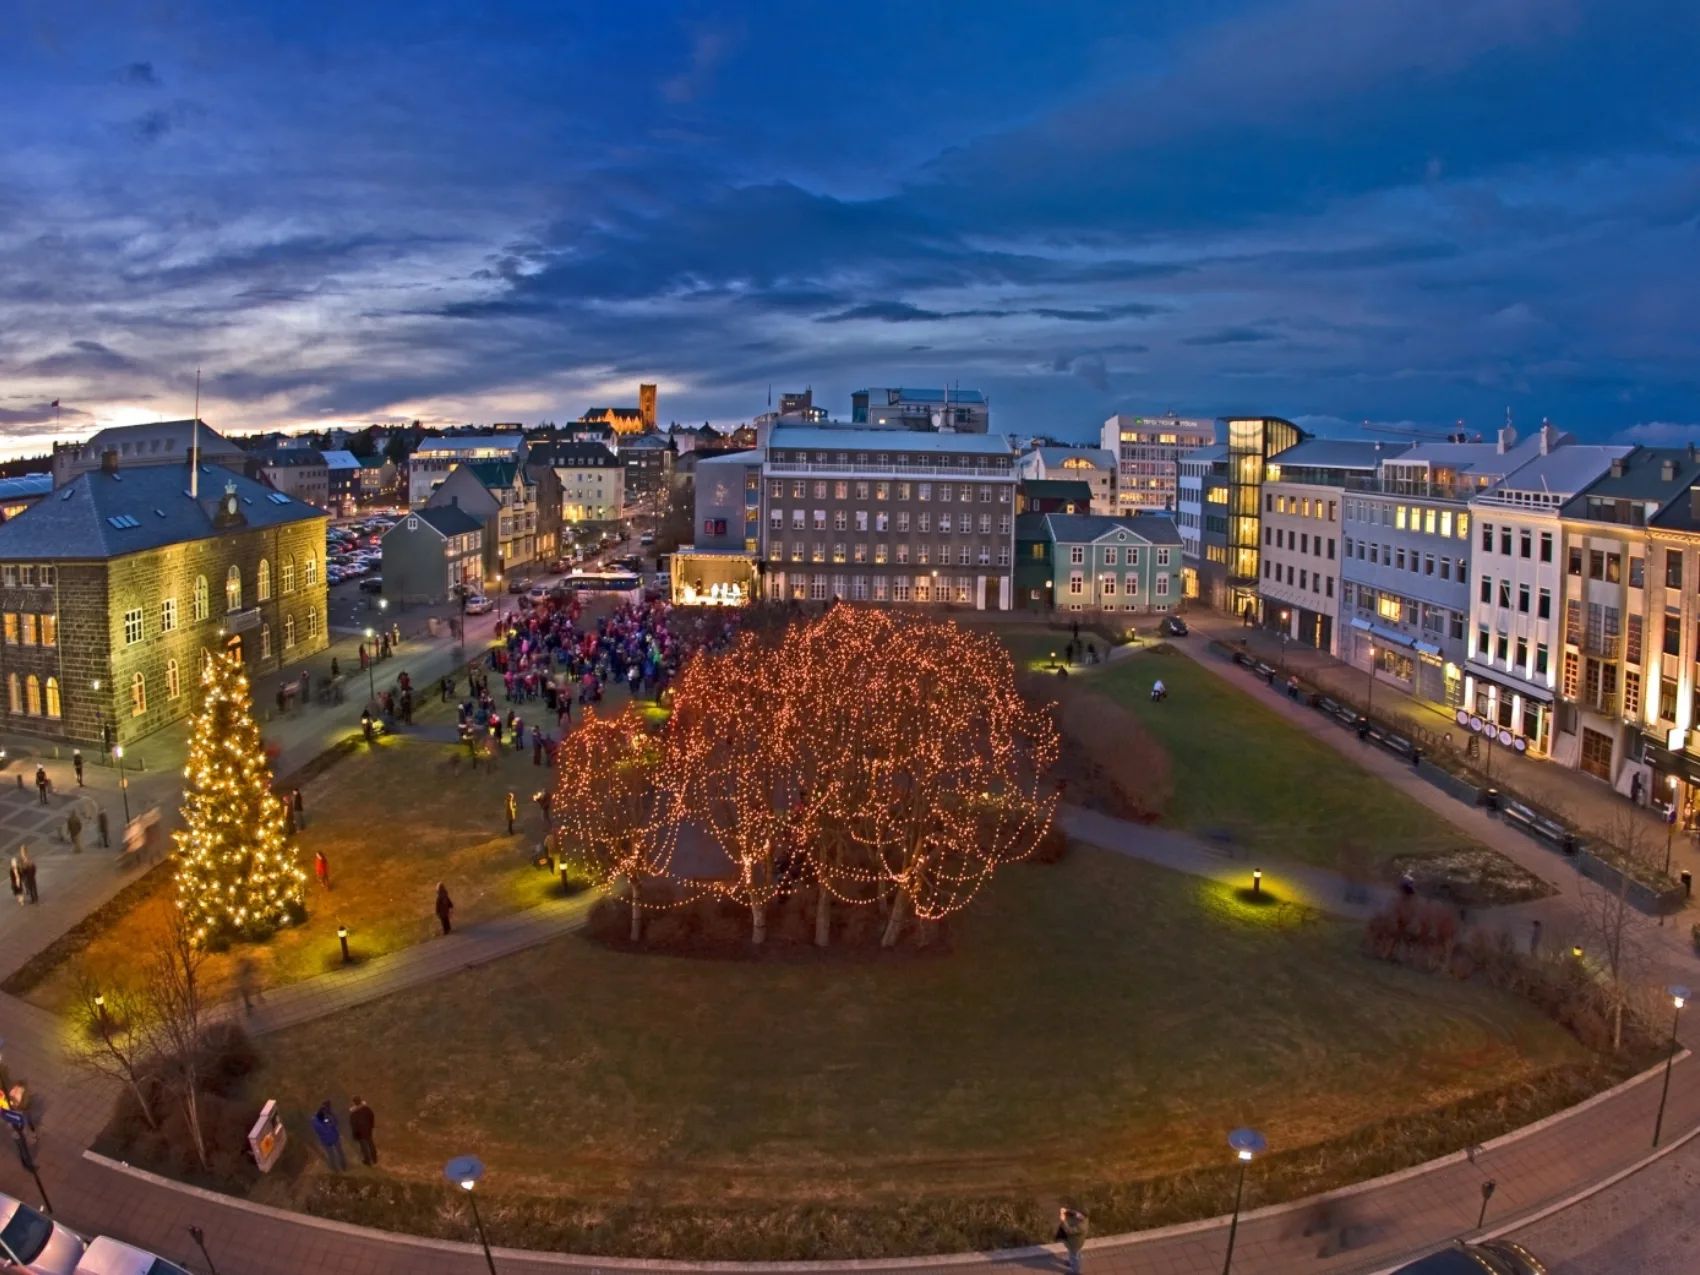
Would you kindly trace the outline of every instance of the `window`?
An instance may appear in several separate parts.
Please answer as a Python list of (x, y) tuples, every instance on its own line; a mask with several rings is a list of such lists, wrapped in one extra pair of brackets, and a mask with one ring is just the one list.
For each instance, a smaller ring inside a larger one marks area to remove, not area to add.
[(1677, 684), (1673, 678), (1661, 678), (1659, 716), (1662, 721), (1674, 721), (1676, 712), (1677, 690)]
[(1171, 550), (1168, 548), (1158, 548), (1156, 551), (1156, 565), (1159, 567), (1168, 567), (1170, 564), (1170, 558)]
[(31, 716), (40, 716), (42, 707), (41, 700), (41, 687), (39, 677), (31, 673), (27, 678), (25, 683), (26, 699), (25, 712)]
[(44, 614), (39, 617), (40, 642), (44, 646), (57, 646), (57, 620), (54, 614)]
[(1539, 560), (1544, 563), (1550, 563), (1553, 559), (1553, 534), (1549, 532), (1542, 532), (1540, 536), (1540, 551)]
[(1535, 677), (1544, 678), (1548, 675), (1549, 663), (1549, 651), (1546, 644), (1538, 644), (1536, 648), (1535, 669)]
[(1069, 560), (1071, 565), (1079, 565), (1084, 563), (1084, 547), (1079, 545), (1070, 546), (1070, 556)]
[(1677, 656), (1681, 655), (1681, 620), (1680, 611), (1671, 607), (1666, 613), (1663, 632), (1663, 654)]
[(848, 524), (847, 517), (847, 511), (842, 509), (834, 510), (833, 519), (834, 530), (843, 531), (847, 530)]
[(1496, 659), (1502, 663), (1509, 663), (1509, 643), (1507, 635), (1500, 635), (1497, 640)]
[(1518, 585), (1518, 611), (1522, 614), (1528, 614), (1530, 609), (1531, 592), (1529, 584), (1524, 583)]
[(1117, 577), (1113, 574), (1107, 574), (1100, 577), (1100, 594), (1107, 596), (1112, 596), (1116, 594)]
[(838, 481), (834, 483), (834, 497), (838, 500), (844, 500), (848, 498), (849, 485), (847, 481)]
[(28, 646), (38, 645), (39, 639), (39, 617), (33, 613), (24, 613), (21, 617), (22, 626), (21, 635), (21, 644)]
[(124, 640), (126, 645), (130, 645), (140, 642), (143, 636), (143, 612), (141, 608), (135, 608), (124, 613)]
[(285, 650), (291, 649), (295, 644), (295, 620), (293, 615), (285, 615), (284, 646)]
[(309, 606), (307, 613), (307, 635), (309, 639), (316, 639), (319, 635), (319, 614), (315, 607)]
[(1628, 663), (1638, 664), (1642, 663), (1643, 643), (1643, 618), (1640, 612), (1632, 612), (1627, 616), (1625, 659)]
[(130, 691), (132, 716), (137, 717), (141, 716), (146, 712), (147, 702), (145, 676), (140, 672), (136, 672), (132, 678)]
[(294, 589), (295, 573), (295, 560), (293, 554), (282, 560), (280, 567), (280, 589), (283, 594), (292, 593)]
[(878, 511), (875, 516), (875, 530), (881, 533), (888, 532), (890, 524), (890, 515), (883, 511)]
[(868, 512), (865, 510), (859, 510), (855, 512), (855, 529), (859, 532), (866, 532), (868, 529)]
[(20, 637), (20, 618), (18, 613), (6, 612), (4, 616), (4, 640), (7, 645), (17, 645)]
[(1605, 572), (1605, 580), (1609, 583), (1621, 583), (1621, 568), (1622, 558), (1620, 553), (1609, 551), (1606, 555)]
[(57, 678), (49, 677), (45, 684), (45, 716), (56, 720), (62, 716), (60, 690)]
[(859, 481), (856, 485), (856, 499), (866, 501), (869, 497), (869, 483), (865, 481)]
[(228, 568), (226, 580), (226, 602), (227, 612), (239, 611), (242, 607), (242, 585), (240, 568), (233, 564)]
[(193, 596), (193, 620), (198, 623), (208, 619), (209, 597), (208, 583), (205, 575), (196, 577)]
[(1118, 550), (1113, 547), (1107, 547), (1104, 551), (1104, 565), (1113, 566), (1118, 564)]
[(815, 531), (825, 531), (827, 524), (827, 517), (825, 509), (815, 509), (813, 512), (812, 524)]
[(806, 510), (799, 508), (792, 511), (792, 527), (797, 530), (801, 530), (805, 528), (807, 515)]
[[(1566, 652), (1564, 657), (1562, 679), (1562, 694), (1564, 698), (1574, 700), (1577, 696), (1579, 663), (1577, 655), (1573, 652)], [(1674, 693), (1673, 695), (1673, 711), (1674, 709)]]
[(177, 627), (177, 603), (175, 598), (168, 598), (161, 601), (160, 618), (160, 632), (167, 633), (174, 631)]
[(1154, 585), (1154, 592), (1156, 597), (1165, 597), (1169, 595), (1170, 575), (1166, 573), (1159, 573), (1155, 576)]
[(900, 564), (907, 564), (909, 560), (909, 545), (906, 543), (900, 543), (895, 546), (895, 561)]
[(1498, 592), (1498, 605), (1503, 608), (1509, 608), (1511, 604), (1510, 581), (1502, 579), (1499, 583)]
[(1512, 529), (1508, 526), (1500, 526), (1500, 554), (1509, 557), (1512, 553)]
[(1519, 543), (1519, 557), (1526, 559), (1532, 557), (1532, 531), (1523, 528), (1520, 532)]
[(1480, 578), (1479, 599), (1482, 604), (1492, 604), (1492, 578), (1485, 575)]
[(1582, 610), (1580, 602), (1575, 599), (1567, 599), (1566, 604), (1566, 624), (1565, 641), (1570, 644), (1580, 646), (1582, 639)]
[[(177, 659), (170, 659), (166, 667), (167, 698), (174, 699), (181, 695), (181, 686), (179, 666)], [(263, 630), (263, 640), (269, 637), (269, 628)]]
[(1582, 576), (1582, 550), (1578, 547), (1572, 547), (1569, 552), (1567, 570), (1570, 576)]
[(1071, 572), (1069, 580), (1068, 592), (1072, 595), (1078, 595), (1082, 593), (1084, 589), (1083, 575), (1078, 572)]
[(1481, 550), (1485, 553), (1491, 553), (1493, 549), (1493, 526), (1485, 523), (1481, 527)]
[(842, 563), (846, 561), (847, 555), (845, 542), (839, 541), (834, 543), (832, 553), (832, 561), (836, 563)]
[(1683, 554), (1681, 550), (1666, 550), (1665, 557), (1665, 583), (1667, 588), (1680, 589), (1682, 585), (1683, 573)]
[(318, 583), (318, 569), (315, 555), (310, 554), (305, 557), (303, 565), (303, 583), (306, 588), (316, 587)]
[(776, 508), (770, 509), (770, 530), (775, 531), (779, 531), (783, 529), (783, 510)]
[(8, 678), (8, 710), (13, 713), (18, 713), (22, 711), (21, 683), (19, 677), (16, 673), (9, 673)]
[[(269, 601), (271, 595), (271, 568), (268, 560), (262, 558), (258, 565), (256, 579), (256, 601), (261, 602)], [(412, 518), (408, 521), (417, 521)]]
[(930, 533), (931, 529), (931, 515), (927, 513), (922, 513), (917, 515), (916, 524), (918, 531), (922, 533)]
[(1551, 591), (1544, 587), (1539, 590), (1537, 609), (1537, 618), (1543, 620), (1551, 619)]

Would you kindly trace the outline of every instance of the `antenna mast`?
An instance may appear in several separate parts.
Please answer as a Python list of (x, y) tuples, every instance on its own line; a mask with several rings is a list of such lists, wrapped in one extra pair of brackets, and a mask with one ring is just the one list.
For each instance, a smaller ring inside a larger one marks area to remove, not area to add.
[(191, 479), (190, 495), (192, 499), (198, 499), (198, 435), (201, 370), (197, 367), (194, 414), (192, 420), (191, 449), (190, 461)]

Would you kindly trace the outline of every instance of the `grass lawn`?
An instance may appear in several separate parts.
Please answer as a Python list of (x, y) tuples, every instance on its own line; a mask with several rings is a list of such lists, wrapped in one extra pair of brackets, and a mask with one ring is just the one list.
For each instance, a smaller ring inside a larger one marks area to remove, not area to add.
[(949, 955), (860, 963), (703, 960), (618, 953), (576, 936), (260, 1041), (265, 1063), (249, 1092), (278, 1098), (306, 1139), (305, 1116), (327, 1097), (342, 1111), (357, 1092), (376, 1108), (384, 1170), (326, 1184), (316, 1160), (299, 1159), (301, 1178), (265, 1180), (266, 1199), (303, 1198), (316, 1186), (356, 1192), (376, 1177), (412, 1180), (434, 1201), (443, 1162), (472, 1147), (488, 1164), (496, 1213), (504, 1191), (655, 1208), (912, 1205), (943, 1196), (1023, 1196), (1222, 1163), (1226, 1130), (1254, 1122), (1277, 1149), (1295, 1149), (1582, 1060), (1571, 1038), (1521, 1002), (1475, 985), (1415, 974), (1359, 955), (1357, 929), (1295, 909), (1247, 910), (1211, 884), (1084, 847), (1060, 865), (1010, 867), (955, 926)]
[[(1136, 715), (1170, 752), (1176, 793), (1166, 823), (1197, 833), (1228, 829), (1236, 842), (1251, 851), (1331, 867), (1339, 867), (1341, 846), (1353, 841), (1375, 860), (1480, 846), (1448, 822), (1288, 722), (1211, 671), (1180, 654), (1155, 655), (1148, 652), (1089, 675), (1088, 684)], [(1149, 698), (1153, 679), (1160, 676), (1170, 692), (1167, 701), (1156, 705)]]
[[(322, 851), (330, 864), (330, 891), (309, 880), (307, 924), (282, 930), (269, 941), (210, 956), (206, 973), (213, 996), (227, 995), (236, 957), (252, 958), (260, 988), (301, 980), (340, 966), (337, 924), (348, 925), (355, 956), (374, 957), (424, 940), (438, 931), (433, 909), (436, 882), (445, 882), (456, 904), (455, 924), (470, 924), (539, 903), (556, 879), (529, 866), (526, 850), (543, 838), (543, 819), (532, 798), (548, 772), (533, 766), (530, 753), (502, 752), (497, 772), (453, 766), (450, 759), (465, 750), (400, 734), (336, 763), (303, 790), (308, 824), (299, 835), (300, 861), (310, 875), (315, 852)], [(172, 902), (170, 886), (150, 894), (26, 995), (31, 1002), (58, 1012), (72, 1001), (79, 969), (103, 987), (131, 977)], [(507, 837), (503, 806), (508, 789), (515, 791), (520, 813), (515, 837)], [(155, 872), (170, 874), (169, 863)]]

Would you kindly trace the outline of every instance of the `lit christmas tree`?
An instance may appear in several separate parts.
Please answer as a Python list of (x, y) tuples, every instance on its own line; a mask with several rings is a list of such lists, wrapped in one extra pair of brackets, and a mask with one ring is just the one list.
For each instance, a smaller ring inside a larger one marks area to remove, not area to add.
[(217, 946), (234, 939), (262, 939), (280, 926), (304, 919), (304, 871), (297, 865), (294, 847), (288, 837), (284, 802), (272, 791), (272, 775), (252, 712), (248, 680), (239, 660), (229, 653), (215, 653), (205, 662), (202, 678), (203, 703), (192, 722), (185, 781), (182, 829), (174, 834), (178, 855), (176, 880), (178, 901), (197, 946)]

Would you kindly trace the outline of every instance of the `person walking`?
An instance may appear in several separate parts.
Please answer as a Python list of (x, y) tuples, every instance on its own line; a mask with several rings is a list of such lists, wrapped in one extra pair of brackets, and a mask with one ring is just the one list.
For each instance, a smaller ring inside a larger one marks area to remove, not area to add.
[(79, 749), (73, 749), (72, 759), (77, 787), (84, 787), (84, 759)]
[(447, 936), (452, 930), (451, 915), (455, 905), (449, 895), (444, 884), (439, 882), (437, 886), (434, 908), (440, 923), (442, 934)]
[(16, 855), (10, 861), (10, 884), (16, 902), (21, 906), (24, 902), (24, 887), (22, 870)]
[(338, 658), (333, 656), (330, 668), (331, 677), (334, 679), (340, 677), (340, 668)]
[(23, 887), (31, 904), (39, 903), (37, 884), (37, 865), (29, 853), (27, 845), (20, 845), (18, 860), (21, 871)]
[(253, 1011), (253, 1000), (258, 995), (255, 965), (251, 957), (244, 955), (236, 963), (234, 974), (236, 987), (241, 998), (245, 1015), (251, 1015)]
[(1055, 1238), (1064, 1244), (1066, 1253), (1066, 1266), (1072, 1275), (1079, 1275), (1081, 1268), (1081, 1256), (1089, 1228), (1089, 1221), (1084, 1212), (1065, 1206), (1059, 1210), (1059, 1223)]
[(329, 1168), (335, 1173), (347, 1170), (346, 1158), (342, 1147), (339, 1123), (330, 1102), (326, 1099), (312, 1118), (313, 1128)]
[(38, 765), (35, 776), (35, 783), (38, 790), (40, 804), (48, 805), (48, 794), (50, 786), (50, 781), (44, 766)]
[(74, 854), (79, 854), (83, 852), (81, 837), (83, 829), (83, 824), (77, 812), (73, 809), (67, 817), (66, 830)]
[(375, 1112), (358, 1096), (353, 1096), (348, 1114), (351, 1133), (359, 1148), (362, 1164), (375, 1167), (379, 1158), (374, 1138), (375, 1128)]
[(107, 814), (103, 808), (97, 811), (97, 825), (102, 848), (110, 848), (109, 822)]
[(322, 888), (329, 890), (329, 871), (328, 860), (322, 850), (315, 852), (314, 867), (315, 876)]

